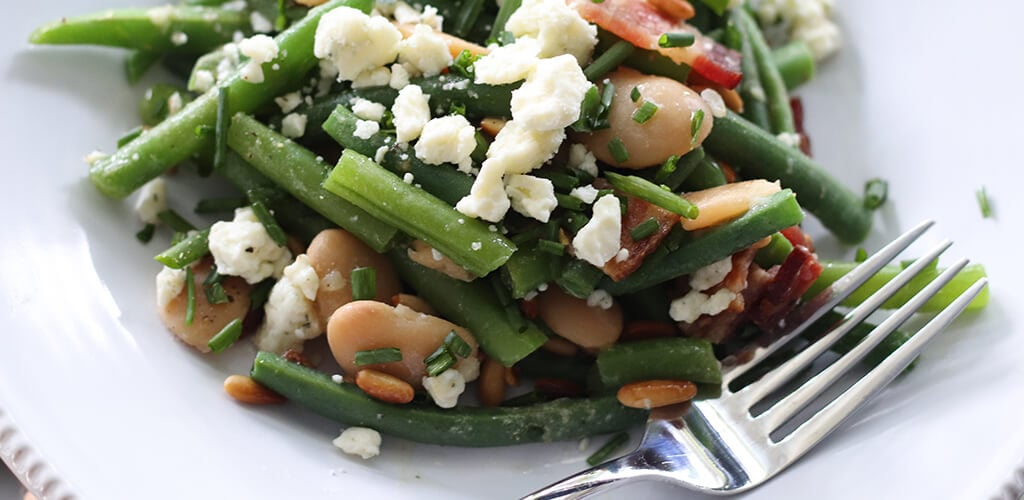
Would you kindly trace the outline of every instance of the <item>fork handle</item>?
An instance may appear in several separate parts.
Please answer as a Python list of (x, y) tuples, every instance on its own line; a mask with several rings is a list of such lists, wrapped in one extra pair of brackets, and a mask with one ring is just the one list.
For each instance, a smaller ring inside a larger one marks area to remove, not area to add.
[(639, 468), (640, 455), (635, 452), (611, 461), (606, 462), (566, 478), (527, 495), (521, 500), (540, 500), (573, 499), (584, 498), (594, 494), (607, 491), (638, 479), (651, 475), (651, 471)]

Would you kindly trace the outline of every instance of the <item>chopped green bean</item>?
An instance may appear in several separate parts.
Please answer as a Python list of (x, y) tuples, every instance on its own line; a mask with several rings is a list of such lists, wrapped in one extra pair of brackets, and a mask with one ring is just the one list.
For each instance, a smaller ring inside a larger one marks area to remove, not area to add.
[(622, 40), (620, 40), (604, 51), (589, 64), (584, 70), (584, 75), (591, 81), (595, 81), (599, 79), (615, 69), (632, 54), (636, 48), (632, 43)]
[(354, 354), (354, 362), (356, 366), (362, 366), (374, 364), (395, 362), (403, 360), (403, 356), (400, 349), (393, 347), (359, 351)]
[[(984, 266), (980, 264), (969, 264), (962, 270), (932, 298), (921, 307), (921, 312), (937, 312), (948, 306), (957, 297), (978, 280), (987, 276)], [(883, 308), (892, 309), (900, 307), (937, 277), (943, 270), (935, 266), (930, 266), (916, 276), (889, 300), (882, 305)], [(902, 266), (893, 264), (884, 267), (844, 301), (842, 305), (853, 306), (859, 304), (891, 280), (902, 270)], [(805, 297), (812, 297), (854, 269), (859, 264), (855, 262), (832, 261), (824, 260), (822, 273), (805, 294)], [(968, 306), (968, 310), (977, 310), (985, 307), (989, 300), (989, 289), (987, 286)]]
[(600, 377), (605, 389), (613, 389), (634, 381), (659, 379), (691, 381), (696, 383), (719, 384), (722, 380), (719, 362), (714, 355), (710, 342), (703, 339), (678, 337), (619, 343), (599, 352), (596, 363)]
[(352, 293), (352, 300), (371, 300), (377, 295), (376, 284), (376, 270), (372, 267), (360, 267), (352, 270), (350, 277), (350, 282)]

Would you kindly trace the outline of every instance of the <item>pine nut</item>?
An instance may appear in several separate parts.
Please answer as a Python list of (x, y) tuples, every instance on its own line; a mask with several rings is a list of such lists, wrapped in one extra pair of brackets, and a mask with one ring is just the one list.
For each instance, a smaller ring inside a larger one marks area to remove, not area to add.
[(506, 368), (494, 359), (486, 358), (481, 367), (478, 387), (481, 404), (486, 407), (493, 407), (500, 406), (504, 399)]
[(633, 408), (650, 409), (681, 403), (691, 399), (697, 394), (697, 388), (695, 384), (689, 381), (669, 380), (650, 380), (630, 383), (623, 386), (617, 391), (617, 398), (622, 405)]
[(272, 391), (266, 387), (260, 384), (248, 376), (242, 375), (231, 375), (225, 379), (223, 386), (226, 393), (234, 399), (240, 402), (248, 404), (279, 404), (287, 401), (284, 397)]
[(391, 403), (403, 404), (411, 402), (414, 397), (414, 389), (410, 384), (394, 376), (378, 371), (370, 369), (359, 370), (356, 376), (356, 385), (372, 398)]

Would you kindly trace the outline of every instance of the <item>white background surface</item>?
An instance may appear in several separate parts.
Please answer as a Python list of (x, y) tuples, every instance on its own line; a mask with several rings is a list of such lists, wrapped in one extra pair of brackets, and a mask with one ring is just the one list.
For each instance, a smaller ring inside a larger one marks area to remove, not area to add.
[[(86, 182), (82, 155), (94, 149), (112, 150), (117, 136), (135, 126), (135, 105), (144, 88), (125, 85), (119, 51), (74, 48), (30, 49), (24, 41), (31, 28), (51, 19), (110, 6), (138, 4), (139, 0), (58, 0), (5, 6), (7, 29), (0, 31), (0, 141), (0, 206), (4, 222), (0, 251), (0, 313), (5, 323), (0, 351), (0, 453), (36, 488), (88, 498), (337, 498), (342, 492), (446, 498), (520, 495), (580, 468), (588, 453), (572, 442), (491, 450), (446, 449), (386, 439), (381, 459), (365, 463), (340, 454), (329, 444), (339, 427), (320, 418), (289, 409), (257, 410), (237, 406), (222, 395), (220, 384), (226, 374), (245, 371), (250, 354), (242, 348), (220, 358), (203, 358), (174, 342), (161, 328), (152, 307), (152, 278), (158, 268), (150, 257), (163, 243), (141, 246), (132, 237), (139, 225), (125, 205), (104, 200)], [(1024, 301), (1016, 245), (1024, 215), (1019, 188), (1022, 94), (1011, 86), (1024, 79), (1024, 60), (1016, 46), (1023, 4), (1003, 0), (979, 9), (957, 1), (843, 1), (841, 19), (849, 46), (803, 94), (817, 157), (857, 190), (866, 178), (880, 176), (890, 180), (891, 204), (881, 212), (866, 248), (872, 249), (925, 217), (939, 220), (927, 242), (949, 237), (957, 241), (949, 258), (967, 255), (986, 264), (993, 279), (993, 302), (984, 314), (966, 318), (935, 343), (919, 366), (792, 469), (748, 497), (755, 498), (984, 498), (998, 494), (1024, 456), (1022, 332), (1019, 307)], [(995, 205), (996, 219), (982, 220), (973, 194), (985, 184)], [(679, 498), (680, 491), (657, 485), (618, 492)], [(824, 235), (817, 241), (826, 256), (851, 253)], [(194, 199), (186, 195), (175, 207), (187, 214)]]

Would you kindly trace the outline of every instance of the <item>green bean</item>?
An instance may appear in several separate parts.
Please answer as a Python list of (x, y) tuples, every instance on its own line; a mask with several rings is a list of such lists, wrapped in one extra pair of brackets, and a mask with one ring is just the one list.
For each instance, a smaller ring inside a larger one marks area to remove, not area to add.
[[(622, 63), (623, 65), (637, 70), (646, 74), (667, 77), (686, 84), (690, 71), (690, 66), (678, 63), (656, 51), (635, 48)], [(599, 30), (599, 43), (597, 52), (607, 51), (611, 47), (623, 39), (603, 30)]]
[[(264, 175), (271, 179), (287, 192), (339, 226), (350, 232), (376, 251), (381, 252), (389, 248), (399, 233), (396, 229), (353, 204), (327, 191), (322, 185), (330, 167), (310, 151), (275, 132), (253, 118), (239, 113), (233, 117), (227, 135), (228, 145)], [(280, 167), (287, 164), (287, 169)]]
[[(862, 361), (867, 367), (875, 367), (912, 337), (913, 333), (902, 330), (895, 330), (882, 340), (877, 346), (867, 353)], [(830, 349), (836, 353), (845, 354), (849, 352), (868, 336), (877, 325), (867, 322), (863, 322), (858, 324), (848, 333), (837, 341)], [(812, 325), (801, 336), (813, 341), (825, 334), (836, 324), (842, 320), (842, 314), (832, 311), (827, 313)], [(913, 367), (913, 363), (905, 370), (909, 370)]]
[(676, 250), (669, 252), (659, 259), (651, 254), (635, 272), (618, 282), (605, 278), (599, 287), (615, 295), (630, 293), (691, 273), (702, 267), (722, 259), (776, 232), (800, 223), (803, 217), (803, 212), (792, 191), (784, 190), (755, 204), (742, 216), (725, 224), (696, 233), (685, 233), (687, 238)]
[(720, 384), (722, 380), (720, 364), (715, 356), (710, 342), (706, 340), (682, 337), (677, 337), (620, 343), (603, 350), (598, 354), (596, 364), (604, 389), (616, 388), (634, 381), (663, 379), (691, 381), (695, 383)]
[[(961, 271), (931, 299), (922, 306), (921, 312), (937, 312), (945, 308), (964, 291), (980, 279), (987, 276), (984, 266), (980, 264), (970, 264)], [(943, 271), (936, 266), (930, 266), (915, 277), (889, 300), (881, 306), (887, 309), (894, 309), (900, 307), (932, 281)], [(853, 306), (862, 302), (899, 274), (903, 267), (893, 264), (884, 267), (844, 301), (843, 305)], [(812, 297), (854, 269), (860, 263), (822, 260), (823, 272), (805, 294), (805, 297)], [(989, 290), (987, 286), (968, 306), (968, 310), (977, 310), (985, 307), (989, 300)]]
[(719, 164), (713, 159), (706, 156), (697, 163), (690, 174), (681, 185), (682, 190), (688, 192), (701, 190), (723, 185), (727, 183), (727, 179), (724, 172)]
[(633, 44), (624, 40), (620, 40), (604, 51), (596, 58), (584, 69), (584, 73), (588, 80), (593, 81), (597, 81), (606, 74), (614, 70), (630, 56), (636, 48)]
[(741, 53), (741, 67), (743, 75), (738, 90), (743, 101), (743, 110), (742, 115), (756, 125), (767, 130), (771, 127), (766, 100), (765, 91), (762, 84), (761, 77), (756, 58), (753, 49), (751, 37), (747, 24), (740, 18), (743, 7), (730, 10), (729, 19), (730, 26), (734, 27), (739, 35), (738, 47), (732, 47)]
[(250, 32), (252, 27), (246, 12), (194, 6), (163, 6), (146, 9), (131, 9), (111, 10), (75, 17), (61, 19), (42, 26), (30, 35), (29, 42), (36, 44), (71, 44), (112, 46), (159, 53), (181, 52), (198, 54), (207, 52), (231, 40), (235, 31)]
[(774, 62), (771, 51), (757, 23), (749, 13), (743, 8), (737, 8), (732, 10), (736, 17), (737, 24), (743, 27), (743, 31), (751, 43), (751, 47), (760, 77), (767, 105), (769, 122), (772, 134), (791, 133), (796, 133), (795, 124), (785, 84)]
[(163, 57), (162, 53), (139, 50), (134, 50), (124, 59), (124, 68), (127, 81), (131, 84), (137, 83), (147, 71)]
[(379, 164), (399, 176), (408, 173), (413, 174), (414, 182), (428, 192), (451, 205), (455, 204), (469, 193), (473, 182), (473, 178), (447, 165), (429, 165), (422, 162), (409, 150), (398, 147), (394, 137), (383, 133), (377, 133), (366, 139), (356, 136), (358, 117), (348, 109), (339, 105), (323, 125), (323, 130), (345, 148), (351, 149), (367, 157), (376, 157), (379, 149), (384, 147), (386, 151)]
[(617, 174), (613, 172), (605, 172), (605, 177), (614, 187), (623, 192), (643, 200), (687, 219), (693, 219), (697, 217), (699, 212), (697, 207), (685, 199), (678, 195), (638, 176), (629, 176)]
[(501, 34), (505, 30), (505, 26), (508, 20), (515, 11), (521, 6), (522, 0), (508, 0), (502, 2), (490, 32), (489, 37), (491, 39), (498, 39)]
[(484, 276), (505, 263), (515, 250), (515, 245), (501, 234), (489, 230), (485, 222), (461, 214), (450, 205), (419, 188), (405, 182), (395, 174), (381, 167), (365, 156), (348, 148), (323, 184), (327, 190), (352, 203), (401, 231), (426, 242), (458, 264), (478, 276)]
[(170, 268), (177, 269), (181, 269), (198, 260), (209, 253), (208, 239), (209, 235), (209, 229), (193, 233), (167, 250), (156, 256), (154, 259)]
[(762, 268), (767, 269), (771, 267), (782, 263), (794, 248), (792, 244), (782, 233), (776, 233), (771, 235), (771, 239), (768, 245), (758, 250), (754, 258), (755, 262)]
[(574, 258), (568, 260), (561, 272), (555, 279), (556, 283), (568, 294), (578, 298), (587, 298), (596, 289), (604, 274), (600, 269), (584, 261)]
[(809, 81), (813, 78), (816, 70), (816, 65), (814, 57), (807, 43), (799, 40), (795, 40), (772, 50), (772, 57), (773, 62), (788, 89), (792, 90)]
[(813, 214), (843, 242), (852, 244), (862, 241), (866, 236), (872, 224), (871, 211), (865, 208), (860, 197), (828, 173), (814, 161), (796, 149), (784, 144), (776, 137), (730, 111), (726, 117), (716, 118), (712, 131), (704, 142), (704, 148), (716, 158), (729, 164), (744, 178), (761, 178), (781, 181), (783, 187), (793, 189), (799, 197), (801, 205)]
[(466, 38), (479, 18), (484, 6), (484, 0), (463, 0), (457, 14), (452, 20), (450, 29), (450, 33), (460, 38)]
[(187, 86), (190, 91), (202, 93), (210, 89), (198, 84), (199, 79), (198, 74), (202, 71), (209, 73), (214, 79), (214, 84), (218, 73), (218, 68), (223, 60), (227, 59), (230, 56), (226, 48), (222, 47), (221, 48), (208, 52), (197, 59), (190, 72)]
[(561, 270), (560, 260), (535, 246), (530, 246), (523, 248), (519, 248), (509, 259), (501, 269), (502, 279), (514, 298), (522, 299), (532, 292), (536, 291), (539, 287), (552, 281), (556, 278)]
[(561, 399), (529, 406), (488, 408), (474, 407), (445, 410), (432, 405), (412, 404), (397, 406), (372, 399), (352, 384), (336, 384), (325, 374), (287, 360), (273, 353), (259, 352), (256, 357), (251, 373), (254, 380), (289, 399), (321, 415), (350, 426), (365, 426), (386, 434), (419, 442), (453, 446), (479, 447), (507, 445), (542, 441), (575, 440), (586, 436), (618, 431), (642, 424), (648, 412), (624, 407), (613, 397), (586, 399)]
[(403, 281), (407, 282), (419, 295), (430, 303), (447, 319), (468, 329), (487, 354), (506, 366), (511, 366), (537, 350), (548, 338), (537, 326), (523, 318), (513, 301), (511, 309), (503, 306), (492, 285), (485, 280), (480, 279), (467, 283), (424, 267), (412, 261), (404, 250), (392, 250), (391, 260)]
[[(212, 137), (198, 137), (194, 131), (202, 125), (210, 126), (214, 124), (217, 108), (216, 93), (206, 93), (187, 106), (183, 110), (110, 156), (94, 164), (90, 170), (90, 177), (94, 185), (109, 198), (121, 199), (173, 166), (187, 159), (212, 142)], [(274, 61), (264, 64), (265, 80), (262, 84), (252, 84), (242, 80), (237, 73), (221, 85), (231, 88), (231, 112), (248, 112), (256, 109), (293, 86), (305, 80), (307, 72), (316, 66), (317, 60), (312, 51), (314, 34), (321, 14), (340, 6), (353, 6), (369, 12), (372, 0), (332, 0), (310, 11), (309, 15), (275, 38), (281, 54)]]

